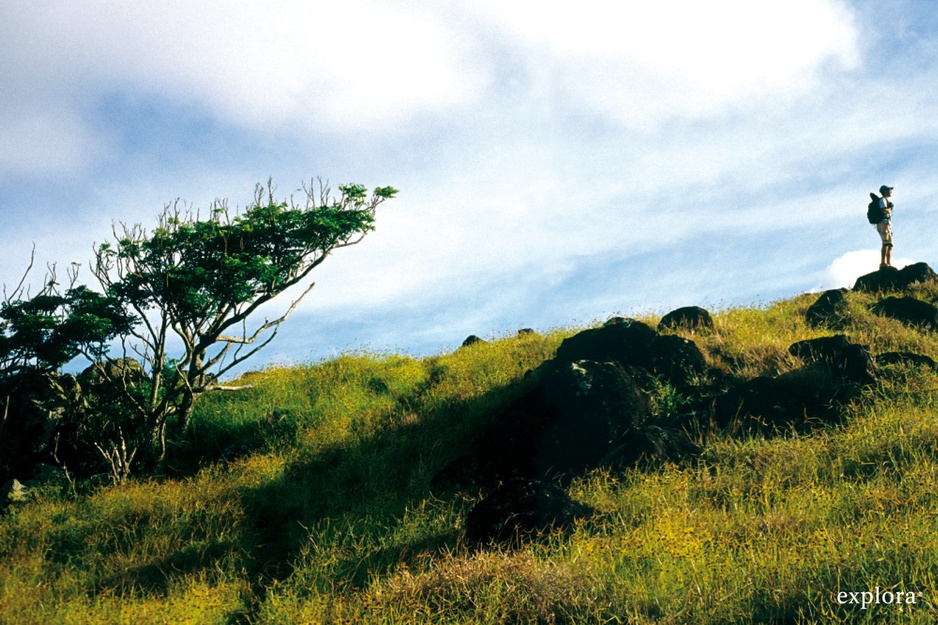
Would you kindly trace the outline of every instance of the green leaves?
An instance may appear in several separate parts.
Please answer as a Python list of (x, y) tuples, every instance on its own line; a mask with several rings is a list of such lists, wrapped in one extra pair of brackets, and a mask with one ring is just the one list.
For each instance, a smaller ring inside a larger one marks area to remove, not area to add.
[(389, 186), (385, 187), (379, 187), (374, 190), (374, 196), (386, 199), (390, 199), (394, 197), (398, 192), (398, 190), (392, 187)]
[[(105, 295), (94, 292), (83, 285), (68, 290), (63, 296), (53, 292), (44, 292), (30, 299), (3, 303), (0, 308), (0, 362), (8, 363), (8, 367), (15, 370), (28, 365), (41, 370), (55, 370), (82, 353), (100, 353), (111, 339), (129, 332), (135, 321), (126, 311), (121, 301), (112, 295)], [(0, 371), (1, 375), (12, 371)]]
[[(379, 187), (369, 202), (364, 185), (340, 185), (341, 197), (329, 204), (295, 208), (284, 202), (259, 203), (229, 221), (221, 221), (217, 209), (210, 220), (193, 219), (191, 215), (167, 214), (147, 238), (124, 237), (118, 241), (118, 255), (128, 265), (124, 277), (115, 287), (122, 296), (147, 307), (169, 307), (185, 321), (198, 321), (224, 308), (245, 303), (259, 296), (272, 295), (292, 284), (297, 276), (333, 248), (344, 245), (374, 229), (374, 207), (397, 192), (391, 187)], [(108, 254), (111, 250), (102, 246), (101, 253)]]

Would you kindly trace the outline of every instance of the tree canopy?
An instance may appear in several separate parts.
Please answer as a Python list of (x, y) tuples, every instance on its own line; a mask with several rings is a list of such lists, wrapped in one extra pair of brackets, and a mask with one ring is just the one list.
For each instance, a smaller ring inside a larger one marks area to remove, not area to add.
[[(393, 187), (376, 187), (370, 194), (362, 184), (339, 185), (337, 196), (321, 181), (303, 187), (304, 201), (297, 205), (293, 196), (277, 200), (272, 183), (256, 186), (254, 202), (244, 212), (230, 211), (225, 200), (212, 203), (205, 216), (178, 202), (166, 205), (152, 231), (139, 224), (115, 226), (114, 239), (96, 247), (92, 270), (101, 291), (75, 284), (75, 273), (68, 289), (61, 294), (51, 279), (38, 295), (23, 299), (20, 286), (0, 305), (0, 383), (16, 369), (28, 368), (52, 372), (80, 354), (91, 360), (97, 376), (110, 384), (107, 405), (120, 404), (114, 411), (124, 423), (148, 429), (150, 452), (161, 459), (167, 452), (167, 427), (172, 423), (175, 437), (180, 437), (188, 427), (195, 398), (208, 390), (225, 388), (217, 379), (270, 343), (279, 327), (314, 286), (307, 278), (333, 251), (357, 244), (375, 228), (375, 208), (398, 193)], [(117, 453), (128, 445), (122, 428), (116, 428), (121, 440), (96, 441), (95, 446), (112, 464), (113, 475), (126, 475), (136, 450)], [(277, 318), (252, 319), (260, 308), (293, 287), (302, 289)], [(128, 355), (138, 361), (141, 374), (127, 375)], [(83, 405), (105, 406), (102, 402), (85, 401)]]

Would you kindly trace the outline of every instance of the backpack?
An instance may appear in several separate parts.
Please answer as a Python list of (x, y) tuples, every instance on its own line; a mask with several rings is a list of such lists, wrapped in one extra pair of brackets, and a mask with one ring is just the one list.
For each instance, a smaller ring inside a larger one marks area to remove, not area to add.
[(868, 204), (867, 217), (870, 224), (877, 224), (883, 221), (883, 210), (880, 205), (880, 199), (876, 194), (871, 192), (870, 195), (872, 201)]

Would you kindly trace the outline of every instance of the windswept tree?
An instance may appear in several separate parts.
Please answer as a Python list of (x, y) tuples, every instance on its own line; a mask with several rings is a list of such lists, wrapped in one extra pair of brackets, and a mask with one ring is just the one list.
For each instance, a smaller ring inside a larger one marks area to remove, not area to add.
[[(124, 398), (149, 427), (151, 442), (160, 459), (165, 455), (168, 428), (178, 437), (188, 428), (195, 399), (208, 390), (229, 388), (217, 383), (218, 378), (268, 345), (282, 324), (315, 285), (307, 278), (333, 251), (359, 243), (375, 226), (375, 208), (398, 193), (393, 187), (378, 187), (369, 195), (366, 187), (356, 184), (341, 185), (337, 197), (321, 182), (304, 187), (305, 201), (298, 206), (293, 199), (275, 200), (272, 184), (257, 187), (253, 205), (240, 214), (230, 212), (225, 202), (216, 200), (205, 217), (177, 203), (166, 206), (152, 232), (139, 225), (116, 227), (115, 241), (98, 246), (92, 271), (108, 297), (134, 313), (137, 323), (125, 333), (122, 354), (110, 354), (97, 360), (101, 375), (106, 376), (132, 351), (143, 364), (147, 384), (130, 389), (126, 376), (110, 381), (125, 388)], [(257, 321), (260, 308), (294, 286), (298, 293), (281, 315)]]

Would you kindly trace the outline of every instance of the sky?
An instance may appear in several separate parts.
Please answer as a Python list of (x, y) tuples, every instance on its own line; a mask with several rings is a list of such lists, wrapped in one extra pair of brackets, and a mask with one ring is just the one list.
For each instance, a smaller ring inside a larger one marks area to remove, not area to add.
[(233, 208), (250, 204), (256, 184), (271, 179), (284, 197), (316, 178), (398, 188), (399, 196), (378, 208), (377, 229), (357, 246), (339, 250), (313, 273), (316, 286), (250, 367), (311, 362), (353, 351), (426, 355), (452, 351), (470, 334), (494, 339), (527, 327), (542, 331), (600, 321), (614, 315), (660, 314), (687, 304), (718, 310), (844, 286), (879, 266), (879, 238), (864, 217), (871, 190), (894, 185), (895, 264), (938, 261), (938, 239), (932, 233), (938, 214), (938, 14), (929, 0), (708, 0), (535, 2), (502, 0), (342, 0), (261, 2), (164, 0), (159, 2), (5, 0), (0, 8), (0, 278), (8, 287), (17, 284), (35, 246), (38, 267), (81, 265), (85, 283), (94, 245), (109, 239), (115, 222), (154, 225), (164, 205), (179, 198), (196, 209), (224, 197)]

